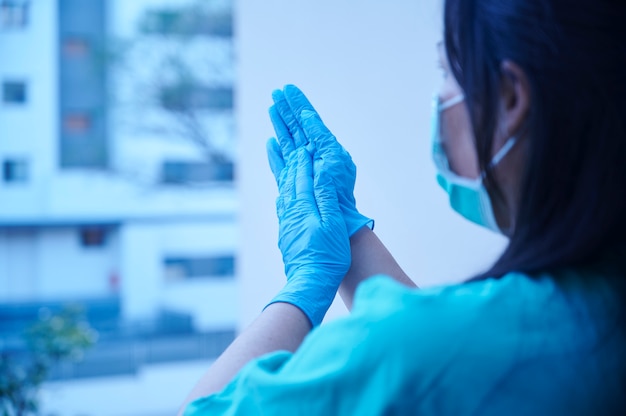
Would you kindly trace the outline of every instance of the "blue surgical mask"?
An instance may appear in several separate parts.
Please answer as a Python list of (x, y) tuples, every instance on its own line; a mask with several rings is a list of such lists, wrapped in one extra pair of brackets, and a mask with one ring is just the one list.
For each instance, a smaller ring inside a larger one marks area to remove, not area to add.
[[(436, 95), (433, 101), (433, 109), (431, 130), (433, 159), (437, 170), (437, 180), (439, 184), (448, 194), (451, 206), (454, 210), (470, 221), (496, 232), (502, 232), (497, 224), (489, 195), (484, 185), (485, 171), (476, 179), (470, 179), (459, 176), (451, 170), (448, 159), (442, 144), (440, 125), (440, 114), (447, 109), (464, 101), (464, 95), (459, 95), (441, 103)], [(504, 156), (508, 153), (515, 143), (515, 137), (511, 137), (497, 153), (489, 165), (492, 167), (499, 163)]]

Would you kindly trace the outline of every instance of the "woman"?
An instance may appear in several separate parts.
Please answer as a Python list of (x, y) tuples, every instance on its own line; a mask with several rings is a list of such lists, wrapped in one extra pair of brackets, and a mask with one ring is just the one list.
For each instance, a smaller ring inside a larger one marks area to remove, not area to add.
[[(190, 394), (184, 415), (218, 414), (623, 414), (626, 410), (626, 234), (626, 82), (622, 79), (626, 66), (626, 3), (607, 0), (446, 0), (444, 14), (444, 41), (440, 48), (445, 81), (435, 100), (433, 120), (433, 154), (440, 184), (447, 191), (453, 208), (470, 220), (509, 236), (508, 248), (489, 270), (463, 284), (425, 290), (417, 290), (370, 228), (372, 221), (357, 212), (352, 194), (356, 171), (346, 151), (340, 146), (301, 92), (292, 85), (274, 93), (270, 114), (279, 140), (268, 141), (269, 162), (278, 184), (279, 241), (288, 282), (255, 322), (234, 341)], [(338, 289), (351, 315), (310, 331), (319, 324)]]

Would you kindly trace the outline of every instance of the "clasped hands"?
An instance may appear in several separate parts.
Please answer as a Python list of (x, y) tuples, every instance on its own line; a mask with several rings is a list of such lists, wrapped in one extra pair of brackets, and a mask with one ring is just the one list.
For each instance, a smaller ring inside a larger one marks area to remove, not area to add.
[(373, 227), (373, 221), (358, 212), (353, 194), (356, 177), (356, 168), (349, 154), (326, 127), (304, 94), (296, 86), (288, 85), (282, 90), (275, 90), (272, 95), (274, 103), (270, 109), (270, 117), (277, 137), (267, 141), (267, 150), (270, 167), (278, 185), (279, 194), (276, 205), (279, 222), (279, 245), (283, 258), (287, 280), (286, 284), (270, 303), (283, 302), (293, 304), (302, 310), (313, 326), (319, 325), (332, 302), (340, 284), (350, 266), (351, 259), (349, 237), (364, 226)]

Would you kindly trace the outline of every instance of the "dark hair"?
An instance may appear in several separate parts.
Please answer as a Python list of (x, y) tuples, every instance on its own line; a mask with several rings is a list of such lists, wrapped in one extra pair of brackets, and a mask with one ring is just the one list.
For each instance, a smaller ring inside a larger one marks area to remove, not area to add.
[[(511, 271), (519, 271), (531, 274), (560, 267), (581, 265), (595, 261), (614, 248), (626, 244), (626, 21), (626, 2), (617, 0), (446, 0), (444, 13), (445, 45), (452, 72), (465, 94), (473, 128), (480, 169), (486, 169), (490, 160), (502, 74), (501, 65), (504, 60), (512, 60), (525, 72), (530, 84), (531, 104), (524, 129), (528, 147), (526, 168), (522, 180), (521, 195), (515, 228), (505, 251), (492, 267), (476, 279), (490, 276), (499, 277)], [(502, 194), (494, 175), (487, 171), (486, 183), (491, 193)]]

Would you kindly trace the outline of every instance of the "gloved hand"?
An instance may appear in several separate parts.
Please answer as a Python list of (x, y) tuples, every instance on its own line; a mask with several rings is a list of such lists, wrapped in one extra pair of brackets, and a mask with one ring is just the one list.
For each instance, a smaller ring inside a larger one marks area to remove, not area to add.
[[(304, 94), (296, 86), (286, 85), (283, 91), (275, 90), (272, 95), (275, 104), (270, 108), (270, 115), (278, 140), (278, 144), (274, 143), (268, 146), (268, 156), (270, 160), (270, 165), (280, 166), (281, 155), (285, 157), (301, 147), (314, 141), (318, 152), (325, 161), (325, 167), (332, 178), (337, 188), (339, 204), (350, 236), (364, 226), (374, 227), (374, 221), (358, 212), (353, 194), (356, 177), (356, 168), (349, 153), (340, 145), (332, 133), (328, 130), (315, 110)], [(272, 169), (275, 177), (280, 173), (280, 169)]]
[[(302, 145), (285, 157), (271, 163), (278, 162), (280, 166), (272, 165), (272, 171), (279, 167), (280, 173), (277, 177), (279, 192), (276, 204), (279, 223), (279, 245), (283, 258), (287, 282), (283, 289), (269, 303), (284, 302), (295, 305), (305, 313), (313, 326), (319, 325), (332, 302), (343, 278), (350, 267), (351, 257), (348, 233), (339, 206), (335, 186), (326, 169), (325, 160), (317, 155), (314, 163), (309, 149)], [(269, 146), (277, 145), (275, 141), (269, 140)]]

